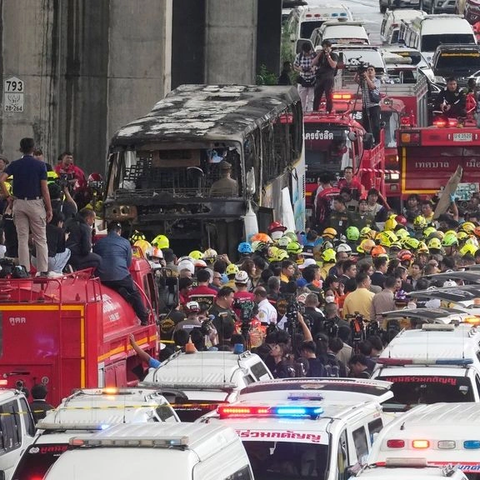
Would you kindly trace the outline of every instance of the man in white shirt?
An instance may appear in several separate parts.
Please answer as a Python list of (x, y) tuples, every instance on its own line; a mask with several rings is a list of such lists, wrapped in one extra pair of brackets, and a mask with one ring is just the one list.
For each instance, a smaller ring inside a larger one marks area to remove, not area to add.
[(257, 317), (260, 322), (265, 325), (276, 324), (277, 322), (277, 311), (267, 298), (267, 292), (264, 287), (257, 287), (254, 291), (254, 300), (258, 307), (258, 312)]

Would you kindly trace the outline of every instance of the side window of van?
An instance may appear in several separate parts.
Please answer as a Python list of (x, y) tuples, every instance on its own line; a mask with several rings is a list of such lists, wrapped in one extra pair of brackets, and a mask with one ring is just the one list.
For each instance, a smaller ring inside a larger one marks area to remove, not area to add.
[(337, 457), (337, 480), (347, 480), (350, 476), (348, 469), (349, 465), (348, 454), (348, 448), (346, 430), (344, 430), (341, 435), (339, 441)]
[(366, 432), (364, 426), (363, 426), (353, 431), (352, 435), (356, 452), (357, 459), (360, 463), (363, 457), (367, 455), (369, 450), (367, 440)]
[(20, 448), (22, 439), (21, 423), (17, 401), (16, 400), (0, 405), (0, 456), (14, 450)]
[(368, 427), (369, 434), (370, 438), (370, 445), (373, 444), (374, 438), (376, 433), (380, 432), (383, 427), (383, 422), (381, 418), (379, 418), (369, 422)]
[(268, 370), (267, 370), (265, 365), (261, 362), (257, 362), (251, 366), (251, 372), (255, 378), (259, 381), (261, 380), (265, 380), (270, 378)]
[(480, 398), (480, 378), (478, 374), (476, 375), (475, 376), (475, 381), (477, 392), (477, 394)]
[(380, 33), (381, 34), (383, 35), (385, 32), (385, 28), (387, 20), (385, 19), (382, 21)]
[(243, 467), (239, 470), (235, 472), (227, 477), (225, 477), (225, 480), (253, 480), (253, 478), (250, 467), (248, 465), (244, 467)]
[(31, 415), (27, 413), (30, 410), (28, 405), (25, 399), (24, 398), (20, 398), (20, 406), (23, 416), (24, 421), (26, 426), (26, 431), (31, 437), (35, 436), (36, 431), (35, 424)]

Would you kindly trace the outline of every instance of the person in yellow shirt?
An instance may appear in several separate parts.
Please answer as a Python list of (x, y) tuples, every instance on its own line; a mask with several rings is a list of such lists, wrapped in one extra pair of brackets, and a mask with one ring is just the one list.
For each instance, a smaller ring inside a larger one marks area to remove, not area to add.
[(434, 213), (432, 203), (430, 200), (424, 200), (421, 205), (422, 216), (425, 218), (427, 225), (429, 225), (433, 224), (434, 217)]
[(354, 315), (357, 311), (366, 320), (370, 320), (370, 315), (374, 293), (369, 290), (371, 284), (371, 280), (368, 274), (362, 272), (357, 275), (356, 279), (357, 289), (346, 296), (343, 307), (343, 315), (346, 319), (348, 315)]

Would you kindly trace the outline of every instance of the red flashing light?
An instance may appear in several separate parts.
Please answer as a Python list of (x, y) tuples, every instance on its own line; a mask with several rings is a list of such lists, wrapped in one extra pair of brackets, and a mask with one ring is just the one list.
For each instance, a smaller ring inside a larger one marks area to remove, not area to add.
[(411, 120), (409, 116), (402, 116), (401, 119), (401, 125), (404, 126), (411, 126)]
[(311, 18), (312, 16), (312, 14), (306, 14), (306, 18)]
[(0, 386), (7, 386), (8, 384), (8, 380), (4, 379), (1, 379), (0, 382)]
[(314, 16), (318, 18), (322, 17), (321, 16), (321, 14), (315, 14)]
[(428, 449), (430, 446), (430, 442), (427, 440), (413, 440), (412, 444), (413, 448), (420, 449)]
[(433, 121), (433, 125), (437, 127), (442, 128), (446, 127), (447, 123), (444, 119), (437, 119)]
[(387, 443), (387, 448), (404, 448), (405, 446), (405, 441), (400, 439), (395, 439), (391, 440), (388, 440)]
[(260, 415), (267, 415), (270, 409), (267, 407), (242, 407), (238, 406), (234, 407), (228, 406), (219, 406), (218, 411), (220, 418), (226, 418), (234, 416), (244, 416), (253, 415), (251, 416)]

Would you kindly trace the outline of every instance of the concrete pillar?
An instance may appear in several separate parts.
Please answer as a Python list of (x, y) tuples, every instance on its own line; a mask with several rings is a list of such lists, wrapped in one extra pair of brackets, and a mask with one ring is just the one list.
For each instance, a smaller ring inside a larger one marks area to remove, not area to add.
[(262, 65), (265, 65), (268, 71), (278, 75), (280, 73), (281, 37), (281, 24), (282, 0), (258, 0), (258, 7), (257, 42), (257, 56), (256, 65), (258, 71)]
[(155, 103), (164, 97), (171, 87), (171, 53), (172, 31), (172, 0), (144, 0), (137, 2), (130, 0), (110, 0), (110, 33), (109, 40), (110, 50), (108, 74), (108, 118), (107, 135), (108, 141), (119, 127), (149, 112)]
[[(26, 136), (33, 137), (38, 145), (43, 148), (49, 160), (57, 150), (59, 64), (57, 47), (60, 28), (59, 0), (5, 0), (0, 2), (1, 25), (0, 34), (0, 69), (2, 80), (2, 90), (4, 81), (11, 77), (18, 77), (23, 83), (23, 112), (5, 112), (5, 95), (2, 91), (0, 123), (0, 150), (11, 159), (19, 158), (19, 140)], [(15, 94), (8, 102), (15, 101)]]
[(222, 0), (207, 0), (206, 17), (205, 62), (205, 75), (206, 83), (212, 84), (223, 83), (254, 84), (256, 75), (257, 8), (257, 0), (226, 1)]

